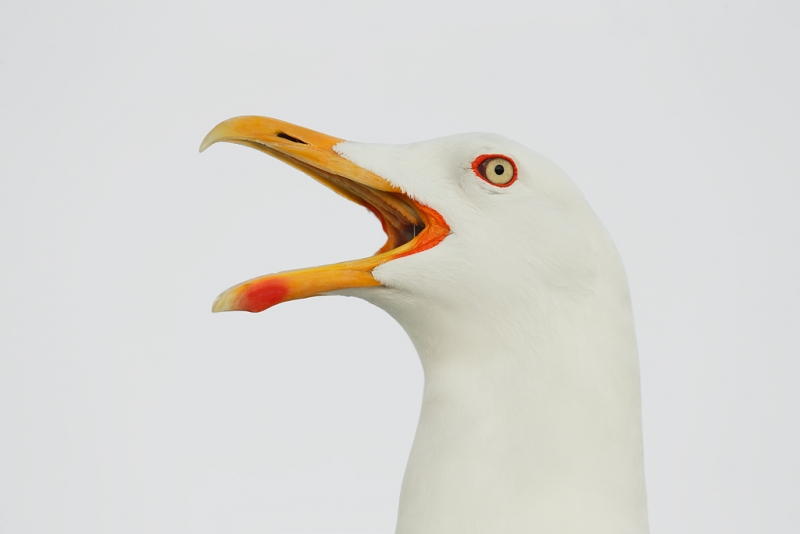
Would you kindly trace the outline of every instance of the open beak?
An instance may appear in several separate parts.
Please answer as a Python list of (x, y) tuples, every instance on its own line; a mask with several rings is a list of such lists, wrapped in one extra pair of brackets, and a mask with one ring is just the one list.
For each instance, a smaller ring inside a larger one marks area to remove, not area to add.
[(348, 199), (367, 208), (378, 217), (387, 235), (387, 242), (375, 255), (363, 259), (258, 277), (232, 287), (217, 297), (212, 308), (213, 312), (241, 310), (259, 312), (282, 302), (305, 298), (337, 290), (382, 285), (371, 275), (374, 268), (388, 261), (429, 249), (443, 240), (449, 232), (449, 227), (439, 213), (411, 198), (386, 180), (340, 156), (334, 149), (343, 140), (275, 119), (255, 116), (245, 116), (230, 119), (219, 124), (205, 137), (200, 148), (201, 152), (214, 143), (222, 141), (245, 145), (266, 153), (304, 172)]

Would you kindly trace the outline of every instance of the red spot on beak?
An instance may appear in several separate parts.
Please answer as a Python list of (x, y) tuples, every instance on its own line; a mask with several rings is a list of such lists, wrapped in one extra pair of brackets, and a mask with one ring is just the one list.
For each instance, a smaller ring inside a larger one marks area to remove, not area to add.
[(289, 288), (286, 282), (277, 278), (273, 278), (255, 283), (247, 288), (239, 299), (238, 307), (243, 310), (255, 313), (260, 312), (284, 301), (289, 291)]

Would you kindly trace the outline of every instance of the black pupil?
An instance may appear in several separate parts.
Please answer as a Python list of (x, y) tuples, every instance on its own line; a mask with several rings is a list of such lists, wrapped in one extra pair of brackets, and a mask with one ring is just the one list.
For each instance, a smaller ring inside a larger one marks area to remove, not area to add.
[(502, 175), (504, 172), (504, 168), (501, 164), (497, 164), (494, 169), (495, 173), (498, 175)]

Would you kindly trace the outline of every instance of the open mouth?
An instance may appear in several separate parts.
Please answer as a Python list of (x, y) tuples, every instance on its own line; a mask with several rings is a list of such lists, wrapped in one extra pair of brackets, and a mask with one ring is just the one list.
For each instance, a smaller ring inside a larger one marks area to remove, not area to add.
[(237, 310), (259, 312), (279, 303), (349, 288), (377, 286), (382, 285), (372, 275), (372, 270), (386, 262), (432, 248), (449, 234), (449, 227), (439, 213), (412, 198), (383, 178), (347, 160), (335, 151), (335, 146), (343, 140), (278, 120), (263, 117), (247, 116), (227, 120), (215, 127), (206, 137), (201, 145), (201, 152), (214, 143), (222, 141), (245, 145), (266, 153), (304, 172), (348, 199), (367, 208), (379, 218), (388, 240), (375, 255), (363, 259), (263, 276), (237, 285), (225, 291), (214, 301), (212, 312)]

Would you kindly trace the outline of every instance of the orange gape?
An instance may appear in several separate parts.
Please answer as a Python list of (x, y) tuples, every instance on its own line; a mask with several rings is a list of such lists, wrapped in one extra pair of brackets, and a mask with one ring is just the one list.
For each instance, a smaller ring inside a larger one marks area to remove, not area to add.
[(413, 245), (410, 249), (393, 256), (391, 259), (395, 259), (427, 250), (437, 245), (450, 233), (450, 229), (443, 217), (436, 211), (420, 203), (415, 203), (416, 207), (423, 216), (422, 217), (425, 223), (425, 228), (418, 237), (418, 239), (412, 240)]
[(449, 226), (438, 212), (414, 200), (388, 181), (342, 157), (333, 148), (343, 140), (278, 120), (262, 117), (239, 117), (222, 122), (208, 134), (201, 145), (201, 151), (219, 141), (237, 143), (257, 149), (279, 159), (309, 175), (348, 199), (366, 207), (378, 217), (387, 235), (387, 243), (373, 256), (358, 260), (259, 277), (233, 287), (222, 293), (215, 301), (212, 310), (216, 312), (237, 310), (259, 312), (282, 302), (304, 298), (341, 289), (381, 285), (372, 275), (372, 270), (385, 262), (430, 249), (442, 241), (450, 232)]

